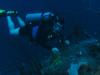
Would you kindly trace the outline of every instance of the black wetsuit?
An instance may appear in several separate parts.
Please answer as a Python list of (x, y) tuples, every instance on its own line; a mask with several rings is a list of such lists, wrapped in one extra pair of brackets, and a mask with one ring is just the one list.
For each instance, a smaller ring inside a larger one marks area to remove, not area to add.
[[(20, 29), (20, 35), (23, 36), (27, 37), (32, 43), (35, 43), (40, 45), (45, 48), (49, 50), (51, 50), (52, 46), (51, 47), (51, 43), (50, 44), (47, 42), (53, 42), (54, 40), (62, 36), (58, 34), (62, 33), (60, 32), (55, 33), (53, 30), (53, 26), (58, 22), (62, 24), (63, 23), (63, 19), (60, 20), (58, 16), (54, 15), (45, 15), (43, 14), (45, 13), (41, 14), (41, 18), (38, 20), (34, 20), (32, 19), (30, 24), (30, 22), (26, 23), (26, 25)], [(52, 37), (48, 38), (48, 36), (49, 36), (52, 35)]]
[[(43, 20), (42, 19), (41, 23), (36, 23), (38, 24), (34, 23), (36, 24), (28, 24), (21, 28), (20, 31), (20, 35), (23, 36), (27, 37), (31, 42), (36, 43), (48, 49), (51, 49), (51, 46), (47, 44), (49, 42), (47, 41), (51, 41), (50, 40), (55, 38), (55, 32), (54, 34), (52, 30), (53, 26), (53, 22), (54, 23), (52, 20), (54, 19), (52, 17), (51, 19), (47, 21)], [(52, 34), (53, 36), (53, 37), (48, 39), (48, 36)]]

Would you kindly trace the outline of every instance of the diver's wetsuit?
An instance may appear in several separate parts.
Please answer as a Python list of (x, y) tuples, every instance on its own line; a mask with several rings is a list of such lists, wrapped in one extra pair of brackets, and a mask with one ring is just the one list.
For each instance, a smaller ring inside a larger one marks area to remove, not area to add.
[[(24, 27), (20, 28), (20, 35), (23, 36), (28, 37), (26, 38), (30, 39), (30, 41), (34, 43), (34, 42), (38, 44), (39, 44), (45, 48), (49, 49), (53, 48), (51, 46), (47, 44), (49, 40), (54, 39), (56, 35), (57, 34), (53, 32), (53, 26), (55, 22), (56, 21), (55, 16), (50, 16), (50, 17), (47, 21), (44, 16), (40, 19), (42, 20), (36, 23), (35, 22), (27, 23), (26, 24)], [(50, 38), (47, 37), (50, 35), (52, 35), (52, 37)]]

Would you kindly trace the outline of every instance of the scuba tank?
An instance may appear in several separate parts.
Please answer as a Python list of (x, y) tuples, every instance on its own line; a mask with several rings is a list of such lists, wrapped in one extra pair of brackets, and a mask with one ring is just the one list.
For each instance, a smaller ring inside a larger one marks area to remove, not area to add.
[(50, 20), (50, 18), (54, 16), (54, 14), (50, 12), (47, 12), (43, 13), (35, 13), (27, 14), (26, 17), (26, 23), (31, 24), (39, 24), (44, 21), (45, 22)]

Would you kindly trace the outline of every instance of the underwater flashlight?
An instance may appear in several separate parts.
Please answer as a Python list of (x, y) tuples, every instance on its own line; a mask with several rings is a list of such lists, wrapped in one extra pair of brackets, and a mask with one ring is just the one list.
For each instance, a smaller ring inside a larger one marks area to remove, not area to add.
[(8, 16), (14, 16), (18, 15), (18, 11), (12, 10), (7, 10), (9, 11), (0, 9), (0, 16), (5, 16), (3, 17)]
[(6, 10), (4, 10), (0, 9), (0, 16), (4, 16), (6, 14)]
[(12, 10), (14, 11), (10, 10), (12, 11), (7, 11), (6, 14), (7, 15), (11, 16), (19, 14), (18, 13), (18, 11)]
[(16, 16), (18, 13), (18, 11), (12, 10), (9, 11), (0, 9), (0, 16), (4, 17), (7, 16)]

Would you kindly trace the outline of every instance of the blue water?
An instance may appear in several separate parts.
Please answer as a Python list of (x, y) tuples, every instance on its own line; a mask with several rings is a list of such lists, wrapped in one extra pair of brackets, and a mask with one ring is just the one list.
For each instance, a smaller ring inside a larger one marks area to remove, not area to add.
[[(65, 26), (65, 30), (64, 34), (67, 35), (71, 32), (74, 25), (81, 24), (88, 32), (94, 36), (94, 35), (98, 38), (100, 38), (100, 5), (100, 1), (98, 0), (1, 0), (0, 3), (0, 7), (1, 9), (10, 10), (17, 10), (21, 13), (20, 14), (25, 21), (25, 16), (27, 13), (38, 12), (51, 11), (55, 12), (61, 16), (63, 16), (65, 19), (65, 23), (64, 28)], [(20, 37), (13, 37), (9, 35), (8, 31), (7, 22), (5, 18), (0, 18), (0, 72), (5, 70), (6, 69), (10, 68), (10, 69), (14, 67), (13, 65), (17, 65), (19, 63), (27, 62), (31, 61), (32, 57), (40, 59), (40, 57), (42, 58), (46, 55), (48, 55), (48, 52), (44, 49), (40, 47), (34, 46), (33, 46), (26, 40)], [(14, 21), (17, 23), (16, 21), (16, 18), (14, 18)], [(16, 23), (16, 27), (17, 25)], [(4, 75), (6, 75), (5, 73)]]

